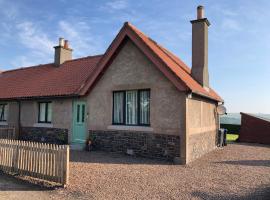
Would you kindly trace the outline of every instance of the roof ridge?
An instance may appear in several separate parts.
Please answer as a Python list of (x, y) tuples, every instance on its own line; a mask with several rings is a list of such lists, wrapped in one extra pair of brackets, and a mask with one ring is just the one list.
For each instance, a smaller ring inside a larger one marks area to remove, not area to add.
[[(175, 62), (175, 64), (176, 64), (180, 67), (185, 71), (188, 73), (190, 73), (190, 72), (186, 70), (188, 69), (184, 69), (186, 68), (182, 66), (169, 54), (173, 54), (173, 53), (158, 43), (153, 40), (157, 46), (157, 47), (165, 53), (169, 58)], [(179, 58), (175, 55), (173, 56), (175, 56), (179, 59), (181, 58)], [(148, 39), (152, 40), (151, 38)]]
[(131, 29), (135, 29), (135, 31), (137, 31), (144, 35), (146, 37), (151, 41), (163, 52), (176, 64), (180, 67), (186, 72), (190, 74), (190, 72), (185, 69), (186, 68), (182, 66), (173, 58), (172, 57), (170, 54), (172, 54), (176, 57), (183, 62), (184, 66), (185, 64), (187, 68), (188, 67), (184, 62), (170, 51), (161, 45), (150, 37), (144, 33), (140, 30), (138, 29), (133, 25), (129, 22), (125, 22), (125, 25), (129, 26)]
[(32, 68), (41, 67), (48, 65), (52, 65), (54, 63), (46, 63), (46, 64), (32, 65), (34, 66), (23, 67), (12, 69), (0, 72), (4, 74), (5, 73), (16, 71), (25, 70)]
[(66, 62), (64, 63), (69, 62), (80, 60), (91, 58), (97, 57), (101, 57), (105, 54), (97, 54), (99, 55), (87, 56), (78, 58), (70, 60), (64, 61)]
[[(30, 66), (25, 67), (21, 67), (17, 68), (4, 71), (0, 71), (0, 73), (4, 73), (2, 74), (12, 72), (14, 71), (25, 70), (32, 68), (40, 67), (48, 65), (52, 65), (55, 63), (44, 63), (46, 64), (41, 64)], [(67, 61), (63, 63), (63, 64), (67, 62), (70, 62), (79, 60), (91, 58), (96, 57), (100, 57), (104, 55), (102, 54), (97, 54), (99, 55), (88, 56), (74, 59), (70, 60)]]
[(260, 119), (265, 121), (270, 122), (270, 119), (266, 117), (258, 115), (260, 114), (258, 113), (253, 113), (255, 114), (251, 113), (248, 113), (240, 112), (240, 114), (248, 115), (249, 116)]

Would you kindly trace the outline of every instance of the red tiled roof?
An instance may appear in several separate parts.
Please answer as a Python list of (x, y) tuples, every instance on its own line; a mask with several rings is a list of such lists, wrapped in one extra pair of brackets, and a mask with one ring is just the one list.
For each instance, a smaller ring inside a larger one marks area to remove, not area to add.
[[(176, 81), (181, 82), (181, 85), (185, 86), (187, 90), (204, 97), (212, 99), (216, 101), (223, 102), (222, 98), (213, 90), (211, 88), (207, 89), (203, 87), (196, 81), (192, 77), (190, 68), (182, 61), (179, 58), (157, 43), (140, 31), (134, 26), (127, 22), (125, 24), (109, 47), (104, 55), (98, 64), (97, 70), (93, 73), (96, 73), (88, 79), (86, 83), (86, 87), (81, 91), (81, 94), (86, 94), (89, 90), (89, 89), (95, 82), (103, 72), (106, 68), (111, 59), (114, 59), (116, 53), (118, 48), (127, 36), (130, 39), (146, 54), (148, 53), (144, 46), (147, 46), (150, 50), (152, 54), (159, 58), (166, 67), (165, 71), (157, 60), (156, 64), (158, 68), (175, 84), (177, 88), (181, 88)], [(171, 71), (174, 75), (174, 77), (171, 76)], [(147, 57), (152, 58), (151, 55)], [(153, 57), (152, 61), (155, 59)]]
[(152, 55), (153, 55), (159, 59), (154, 62), (164, 74), (166, 76), (181, 90), (184, 88), (196, 94), (218, 101), (223, 101), (221, 97), (212, 89), (208, 90), (204, 88), (196, 81), (192, 78), (190, 68), (182, 61), (179, 58), (144, 34), (135, 27), (129, 23), (125, 23), (125, 24), (109, 47), (104, 55), (93, 56), (67, 61), (57, 68), (52, 64), (48, 64), (13, 70), (2, 72), (0, 75), (0, 99), (4, 99), (37, 97), (60, 96), (81, 96), (86, 95), (100, 77), (112, 59), (114, 59), (116, 51), (125, 38), (128, 37), (136, 43), (145, 53), (149, 57), (154, 61)]
[(35, 97), (62, 96), (78, 95), (77, 91), (81, 88), (85, 80), (91, 75), (102, 55), (97, 56), (91, 56), (73, 60), (67, 61), (60, 66), (56, 67), (52, 64), (48, 64), (18, 69), (7, 71), (2, 72), (0, 75), (0, 99), (24, 98)]
[(131, 28), (136, 33), (155, 54), (160, 57), (165, 64), (177, 75), (192, 92), (201, 95), (212, 98), (213, 99), (219, 101), (223, 101), (221, 97), (213, 90), (210, 87), (209, 90), (208, 90), (204, 88), (196, 81), (192, 78), (190, 68), (182, 61), (176, 56), (172, 53), (160, 45), (158, 44), (139, 30), (136, 27), (129, 23), (127, 23), (127, 26)]

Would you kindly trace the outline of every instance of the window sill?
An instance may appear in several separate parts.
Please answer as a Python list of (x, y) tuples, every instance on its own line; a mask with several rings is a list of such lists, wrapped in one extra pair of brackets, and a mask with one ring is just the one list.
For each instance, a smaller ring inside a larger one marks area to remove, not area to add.
[(154, 129), (150, 127), (140, 126), (134, 126), (118, 125), (109, 125), (107, 128), (111, 130), (120, 130), (135, 131), (141, 131), (152, 132), (153, 130)]
[(40, 127), (49, 128), (53, 128), (53, 124), (51, 123), (37, 123), (32, 126), (34, 127)]
[(0, 126), (7, 126), (9, 124), (5, 121), (0, 121)]

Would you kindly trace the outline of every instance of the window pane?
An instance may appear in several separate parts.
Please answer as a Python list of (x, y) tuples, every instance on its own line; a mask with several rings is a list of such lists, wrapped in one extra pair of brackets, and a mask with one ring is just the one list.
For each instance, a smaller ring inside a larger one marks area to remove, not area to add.
[(80, 121), (80, 105), (77, 105), (77, 123), (81, 122)]
[(85, 105), (82, 105), (82, 122), (86, 121), (85, 120)]
[(113, 114), (113, 123), (117, 123), (119, 124), (123, 123), (123, 118), (124, 120), (123, 114), (124, 112), (123, 111), (124, 92), (115, 92), (113, 98), (113, 102), (114, 104), (113, 109), (114, 107)]
[(52, 120), (52, 107), (51, 103), (48, 103), (47, 117), (47, 122), (51, 122)]
[(8, 107), (4, 104), (1, 104), (0, 107), (0, 121), (6, 121), (6, 107)]
[(140, 91), (140, 124), (150, 124), (150, 91)]
[(39, 121), (41, 122), (45, 122), (46, 107), (46, 103), (40, 103), (39, 106)]
[(4, 106), (4, 121), (7, 121), (8, 111), (8, 107), (6, 103)]
[(126, 124), (135, 125), (137, 124), (137, 91), (126, 91)]

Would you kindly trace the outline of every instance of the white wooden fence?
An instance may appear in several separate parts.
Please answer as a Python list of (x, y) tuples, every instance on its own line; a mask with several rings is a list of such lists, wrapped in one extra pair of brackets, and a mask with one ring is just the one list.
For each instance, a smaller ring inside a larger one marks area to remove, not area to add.
[(15, 131), (15, 127), (0, 127), (0, 139), (16, 139), (15, 136), (16, 138)]
[(21, 175), (24, 175), (46, 180), (56, 182), (61, 184), (64, 186), (68, 184), (69, 174), (69, 145), (61, 145), (47, 144), (34, 142), (30, 142), (15, 140), (0, 139), (0, 170), (7, 172), (17, 173)]

